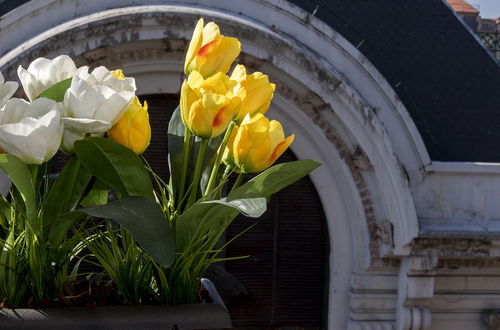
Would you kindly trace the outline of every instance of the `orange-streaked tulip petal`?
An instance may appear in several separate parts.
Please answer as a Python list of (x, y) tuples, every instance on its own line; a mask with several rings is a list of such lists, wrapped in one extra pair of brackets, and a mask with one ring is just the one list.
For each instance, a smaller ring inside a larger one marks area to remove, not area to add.
[(237, 38), (227, 37), (221, 37), (220, 39), (214, 40), (204, 46), (198, 51), (198, 55), (195, 59), (195, 69), (199, 71), (204, 77), (208, 77), (218, 72), (226, 73), (229, 69), (231, 65), (240, 53), (241, 47), (240, 43)]

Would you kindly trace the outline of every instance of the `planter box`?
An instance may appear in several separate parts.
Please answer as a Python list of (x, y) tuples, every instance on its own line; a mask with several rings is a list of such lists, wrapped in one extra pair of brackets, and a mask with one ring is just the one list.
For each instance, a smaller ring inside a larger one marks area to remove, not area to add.
[(215, 288), (210, 281), (203, 279), (202, 284), (207, 290), (214, 303), (186, 305), (117, 306), (103, 307), (93, 307), (30, 309), (6, 309), (0, 310), (0, 329), (41, 329), (45, 330), (62, 329), (68, 330), (90, 329), (94, 330), (103, 329), (115, 329), (119, 330), (136, 329), (211, 329), (232, 328), (230, 317)]

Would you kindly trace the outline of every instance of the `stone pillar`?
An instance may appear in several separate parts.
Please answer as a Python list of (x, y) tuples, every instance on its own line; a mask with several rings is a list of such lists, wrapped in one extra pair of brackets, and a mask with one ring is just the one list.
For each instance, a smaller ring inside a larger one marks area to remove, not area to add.
[(434, 276), (438, 258), (435, 256), (410, 256), (403, 259), (401, 265), (399, 276), (397, 313), (396, 326), (396, 330), (421, 330), (430, 329), (431, 325), (431, 315), (430, 302), (434, 294)]

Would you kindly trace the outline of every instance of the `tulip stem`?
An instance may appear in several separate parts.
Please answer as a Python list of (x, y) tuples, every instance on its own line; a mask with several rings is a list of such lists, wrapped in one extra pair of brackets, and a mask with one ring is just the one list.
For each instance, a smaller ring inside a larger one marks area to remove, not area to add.
[(208, 144), (209, 139), (202, 139), (201, 141), (196, 160), (195, 171), (194, 169), (193, 180), (190, 195), (186, 208), (189, 208), (196, 200), (201, 173), (203, 160), (206, 148)]
[(185, 185), (186, 181), (187, 171), (189, 163), (189, 157), (191, 146), (191, 134), (188, 128), (186, 126), (184, 134), (183, 155), (183, 159), (180, 185), (179, 188), (179, 193), (177, 197), (178, 198), (177, 203), (177, 208), (181, 208), (180, 207), (184, 198)]
[(209, 194), (211, 190), (217, 176), (218, 172), (221, 162), (224, 151), (231, 135), (231, 133), (235, 125), (234, 121), (231, 121), (226, 131), (222, 142), (218, 149), (216, 158), (207, 186), (205, 191), (204, 196)]
[(245, 179), (246, 173), (242, 172), (240, 172), (235, 183), (234, 184), (231, 190), (231, 192), (240, 186), (243, 181), (244, 177)]

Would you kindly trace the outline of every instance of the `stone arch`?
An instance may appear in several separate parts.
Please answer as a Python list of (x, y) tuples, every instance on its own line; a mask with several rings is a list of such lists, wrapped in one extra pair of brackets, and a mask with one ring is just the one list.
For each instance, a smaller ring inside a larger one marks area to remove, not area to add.
[(208, 0), (192, 0), (156, 5), (157, 1), (108, 1), (104, 4), (77, 0), (64, 1), (46, 0), (29, 2), (6, 15), (1, 23), (0, 37), (10, 51), (0, 56), (0, 70), (13, 80), (18, 65), (26, 65), (35, 58), (41, 56), (51, 57), (63, 53), (73, 56), (82, 64), (104, 63), (112, 67), (122, 66), (128, 74), (137, 76), (140, 94), (178, 92), (182, 75), (181, 71), (184, 52), (196, 18), (200, 16), (217, 21), (225, 34), (237, 36), (244, 46), (240, 61), (251, 68), (265, 71), (278, 86), (271, 116), (281, 120), (287, 128), (298, 135), (292, 148), (297, 157), (317, 159), (324, 165), (310, 176), (321, 198), (327, 219), (332, 250), (330, 259), (329, 328), (342, 329), (347, 327), (350, 301), (349, 292), (351, 273), (373, 267), (390, 265), (384, 257), (408, 255), (410, 242), (418, 234), (418, 223), (408, 180), (420, 180), (422, 167), (430, 162), (421, 138), (406, 110), (386, 81), (358, 50), (325, 24), (289, 3), (276, 0), (216, 3)]

